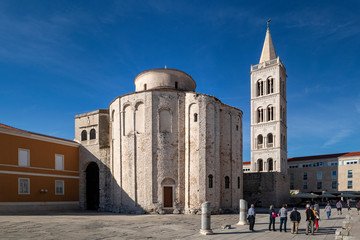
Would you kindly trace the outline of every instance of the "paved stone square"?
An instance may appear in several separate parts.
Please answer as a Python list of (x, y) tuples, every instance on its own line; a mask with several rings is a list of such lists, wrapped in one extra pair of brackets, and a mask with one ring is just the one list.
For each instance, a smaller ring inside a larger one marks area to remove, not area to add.
[[(216, 215), (212, 215), (212, 228), (215, 234), (210, 236), (204, 236), (199, 234), (201, 215), (123, 215), (108, 213), (91, 212), (87, 211), (83, 212), (74, 212), (6, 215), (0, 215), (0, 239), (69, 239), (73, 240), (78, 239), (334, 239), (336, 229), (342, 227), (342, 222), (345, 218), (347, 211), (342, 215), (338, 216), (334, 210), (331, 219), (327, 220), (325, 214), (322, 209), (322, 219), (320, 222), (320, 230), (313, 236), (309, 235), (305, 235), (305, 221), (304, 210), (301, 208), (302, 220), (300, 226), (300, 233), (296, 235), (290, 233), (290, 222), (288, 222), (288, 232), (277, 232), (268, 231), (268, 214), (258, 214), (256, 220), (255, 228), (256, 232), (253, 233), (248, 230), (248, 226), (237, 226), (238, 214)], [(358, 224), (360, 219), (354, 208), (350, 213), (353, 217), (351, 221)], [(223, 224), (231, 224), (233, 229), (220, 229)], [(277, 231), (279, 228), (279, 220), (277, 219), (276, 225)]]

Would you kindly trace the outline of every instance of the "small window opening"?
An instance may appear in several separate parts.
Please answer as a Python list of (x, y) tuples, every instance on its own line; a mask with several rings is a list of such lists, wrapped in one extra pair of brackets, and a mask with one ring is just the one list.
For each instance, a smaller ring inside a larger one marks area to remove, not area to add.
[(240, 177), (237, 178), (238, 182), (237, 181), (238, 184), (238, 189), (240, 189)]
[(196, 112), (194, 115), (194, 122), (197, 122), (198, 120), (198, 114)]
[(208, 177), (209, 184), (209, 188), (213, 188), (213, 177), (214, 176), (210, 175)]
[(144, 90), (147, 90), (147, 84), (144, 84)]
[(237, 124), (236, 126), (236, 131), (238, 131), (238, 127), (239, 128)]
[(227, 175), (225, 178), (225, 188), (228, 189), (230, 188), (230, 179)]
[(178, 82), (175, 82), (175, 89), (178, 89)]

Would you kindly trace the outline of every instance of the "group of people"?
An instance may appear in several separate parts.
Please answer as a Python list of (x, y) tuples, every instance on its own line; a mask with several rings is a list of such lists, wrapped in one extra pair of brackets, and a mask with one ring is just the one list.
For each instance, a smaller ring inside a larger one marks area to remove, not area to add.
[[(313, 205), (307, 204), (305, 212), (306, 220), (306, 236), (310, 233), (313, 234), (319, 230), (320, 210), (319, 204), (317, 202)], [(286, 204), (283, 204), (281, 209), (277, 213), (275, 210), (273, 205), (270, 206), (269, 211), (269, 216), (270, 220), (269, 225), (269, 231), (276, 231), (275, 226), (275, 220), (278, 216), (280, 219), (280, 225), (279, 229), (281, 233), (282, 231), (287, 232), (286, 226), (288, 213)], [(290, 214), (291, 226), (291, 234), (297, 234), (300, 221), (301, 221), (301, 216), (300, 212), (298, 212), (296, 207), (294, 207)], [(255, 219), (256, 214), (254, 204), (252, 204), (248, 211), (249, 230), (254, 231)], [(329, 202), (323, 211), (327, 213), (327, 218), (329, 219), (331, 215), (331, 206)], [(338, 214), (342, 214), (342, 204), (340, 199), (336, 204)], [(360, 209), (360, 199), (356, 205), (357, 211), (359, 215)], [(348, 210), (350, 210), (350, 201), (347, 202)]]

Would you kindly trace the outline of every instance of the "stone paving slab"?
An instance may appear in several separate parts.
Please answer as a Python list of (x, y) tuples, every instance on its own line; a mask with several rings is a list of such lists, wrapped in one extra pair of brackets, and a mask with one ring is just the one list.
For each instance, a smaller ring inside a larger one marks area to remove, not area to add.
[[(288, 232), (277, 232), (268, 231), (268, 214), (258, 214), (256, 220), (255, 228), (256, 232), (250, 232), (247, 226), (240, 226), (234, 225), (238, 222), (239, 214), (217, 215), (211, 215), (212, 224), (212, 228), (215, 234), (208, 236), (199, 235), (201, 215), (123, 215), (108, 213), (88, 212), (71, 212), (55, 213), (4, 215), (0, 215), (0, 239), (69, 239), (73, 240), (82, 239), (161, 239), (238, 239), (242, 238), (247, 240), (254, 239), (334, 239), (336, 229), (341, 228), (345, 215), (337, 215), (334, 210), (331, 220), (327, 220), (323, 211), (319, 232), (314, 235), (305, 235), (305, 221), (304, 210), (301, 208), (302, 220), (300, 224), (299, 235), (290, 234), (290, 222), (288, 222)], [(231, 224), (233, 229), (220, 229), (223, 224)], [(354, 215), (354, 219), (359, 220), (355, 215), (357, 210), (352, 210)], [(279, 229), (279, 221), (277, 218), (276, 228)], [(354, 232), (356, 232), (360, 228), (354, 228)]]

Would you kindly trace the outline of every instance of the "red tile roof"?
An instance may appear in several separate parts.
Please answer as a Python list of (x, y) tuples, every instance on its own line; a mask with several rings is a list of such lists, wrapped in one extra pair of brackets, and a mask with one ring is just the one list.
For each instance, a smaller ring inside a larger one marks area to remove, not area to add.
[(341, 157), (356, 156), (360, 156), (360, 152), (350, 152), (348, 153), (347, 153), (341, 156)]
[(2, 128), (16, 131), (22, 133), (32, 134), (36, 135), (50, 138), (60, 140), (66, 141), (74, 143), (76, 143), (76, 142), (71, 140), (55, 137), (47, 135), (37, 133), (23, 130), (16, 128), (3, 124), (0, 123), (0, 128)]
[(243, 165), (248, 165), (252, 163), (249, 161), (245, 162), (243, 162)]
[(321, 155), (308, 156), (300, 157), (288, 158), (288, 161), (295, 161), (312, 160), (320, 159), (331, 158), (336, 158), (341, 156), (345, 154), (348, 154), (346, 153), (339, 153), (335, 154), (331, 154)]

